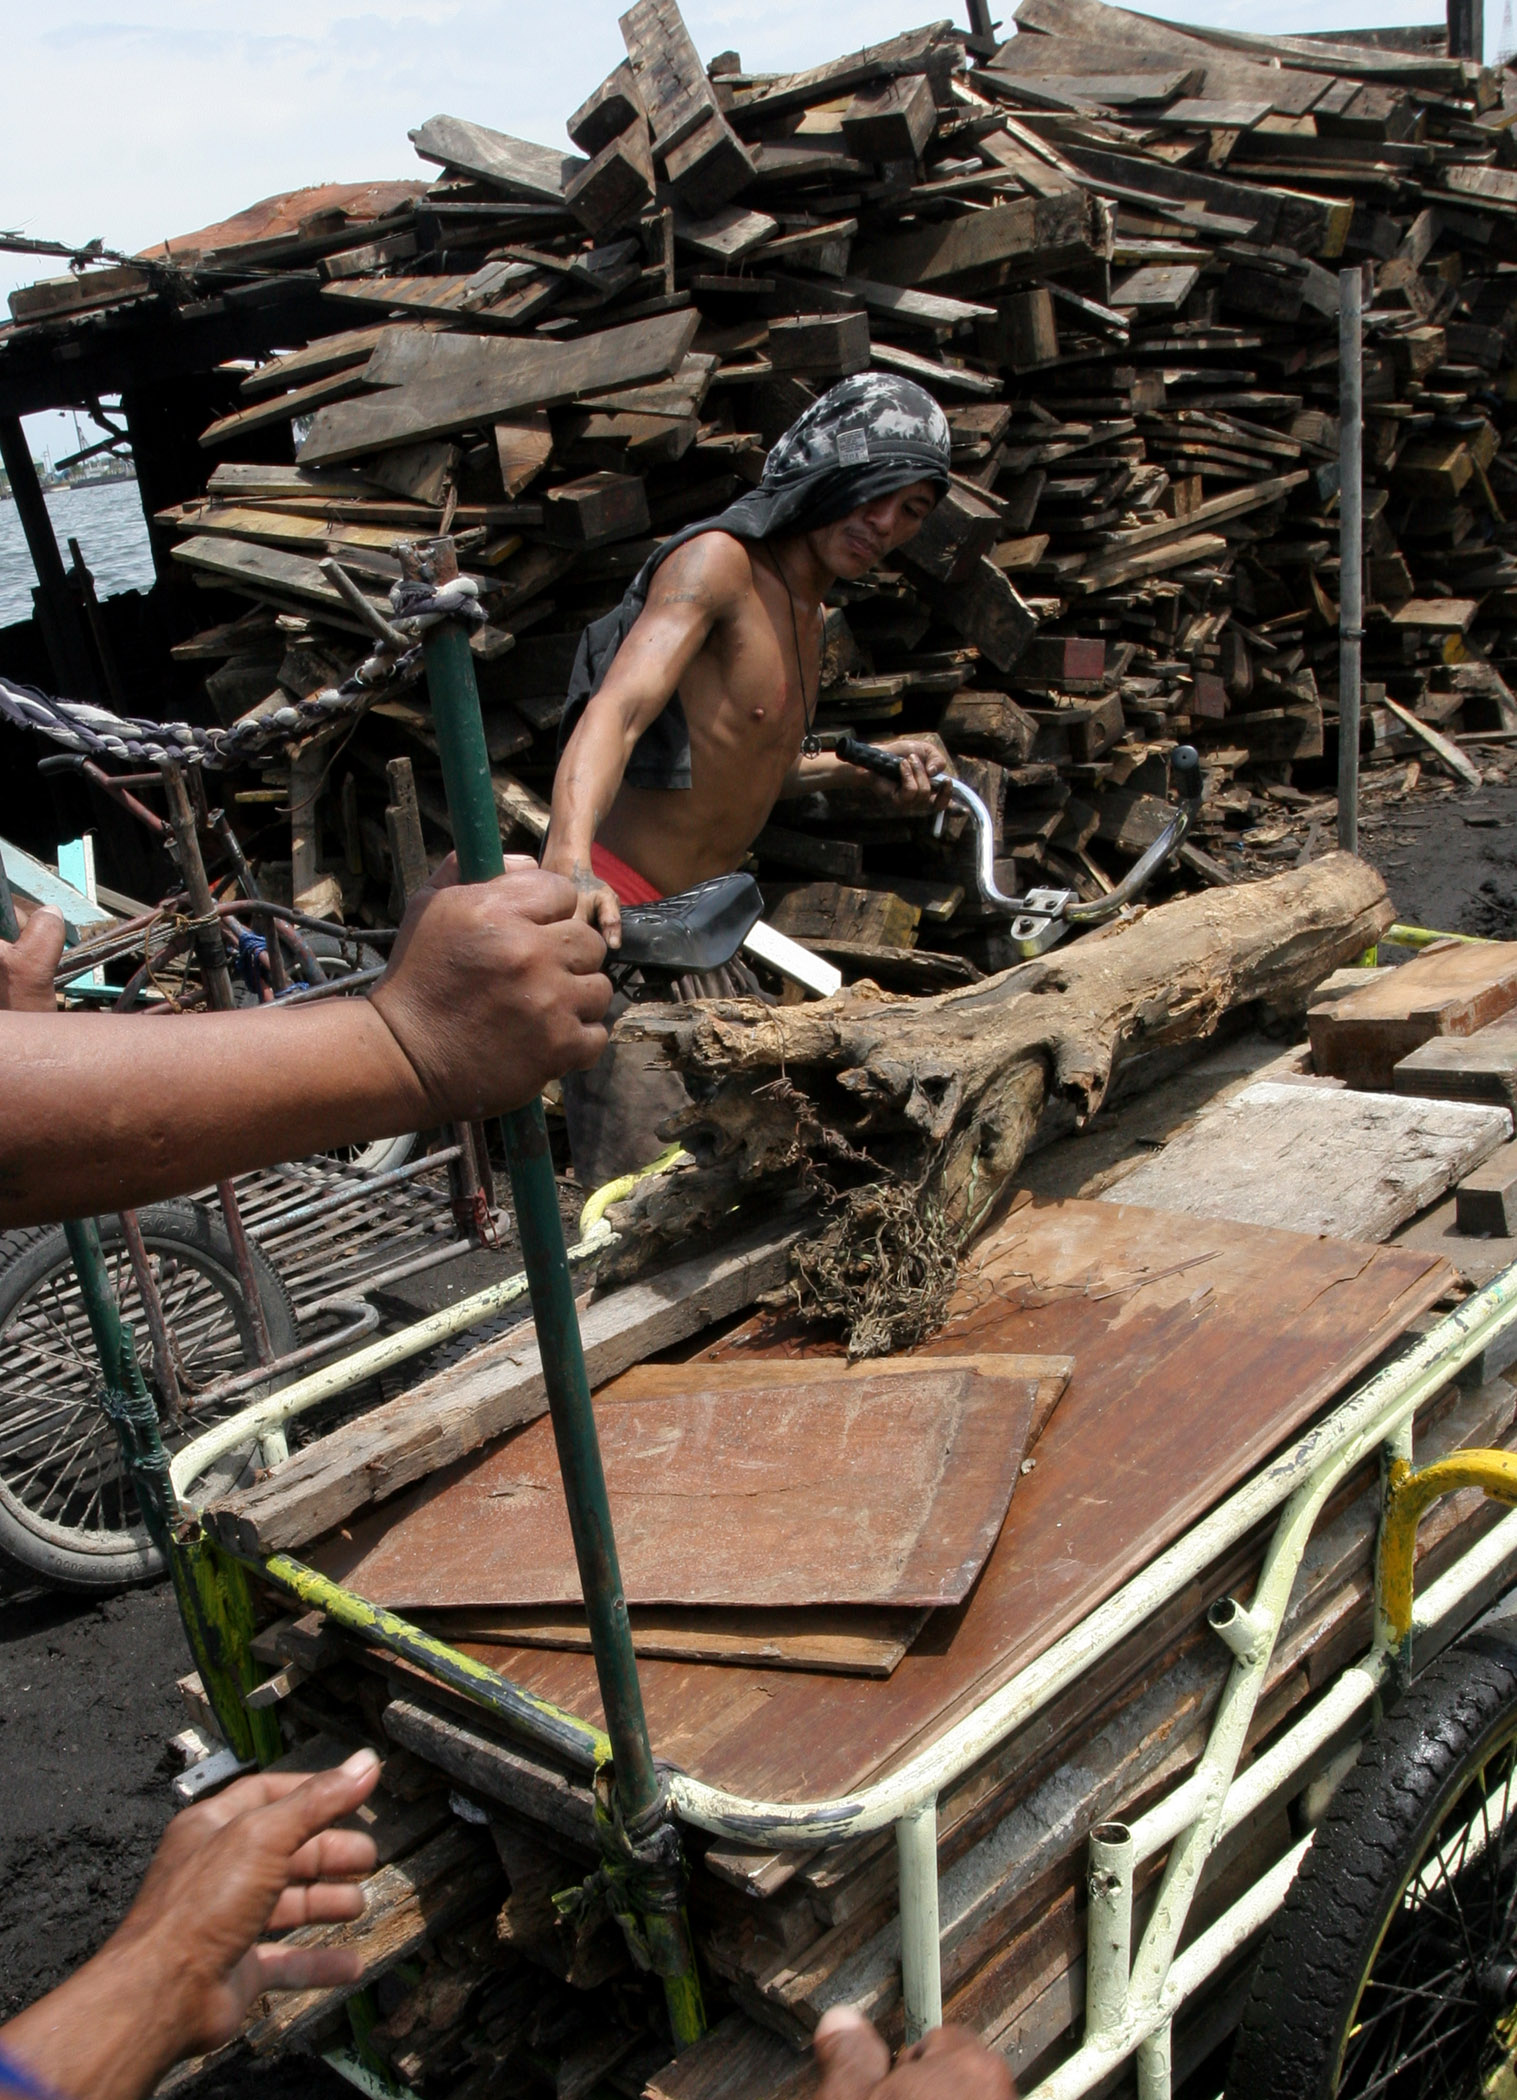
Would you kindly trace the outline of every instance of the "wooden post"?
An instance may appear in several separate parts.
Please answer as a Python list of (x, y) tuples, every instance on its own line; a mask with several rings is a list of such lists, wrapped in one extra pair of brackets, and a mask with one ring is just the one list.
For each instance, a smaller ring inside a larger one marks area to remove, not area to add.
[(1447, 46), (1449, 56), (1484, 62), (1484, 0), (1446, 0)]
[(392, 798), (385, 811), (386, 826), (400, 911), (428, 878), (428, 866), (411, 760), (405, 756), (389, 760), (386, 769)]
[(0, 416), (0, 454), (39, 583), (33, 595), (37, 616), (60, 696), (99, 699), (98, 681), (78, 598), (67, 575), (20, 417)]
[(1339, 514), (1340, 518), (1338, 798), (1337, 838), (1345, 852), (1357, 852), (1357, 839), (1363, 624), (1362, 350), (1362, 275), (1358, 265), (1340, 272)]
[(991, 19), (990, 0), (966, 0), (971, 32), (966, 44), (971, 54), (983, 60), (993, 57), (998, 42), (996, 31), (998, 25)]

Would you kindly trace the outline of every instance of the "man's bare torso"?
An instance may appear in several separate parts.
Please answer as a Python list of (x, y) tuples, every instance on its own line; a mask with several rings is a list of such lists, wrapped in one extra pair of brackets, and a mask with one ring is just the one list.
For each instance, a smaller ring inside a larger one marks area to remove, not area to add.
[[(762, 827), (799, 755), (809, 706), (814, 711), (820, 654), (821, 610), (793, 600), (766, 546), (749, 547), (722, 533), (704, 534), (670, 557), (655, 576), (648, 607), (698, 598), (718, 567), (729, 577), (735, 549), (748, 576), (737, 591), (724, 589), (723, 610), (677, 687), (689, 729), (692, 781), (690, 790), (651, 790), (622, 784), (598, 832), (598, 841), (668, 895), (737, 867)], [(803, 700), (796, 646), (807, 686)]]

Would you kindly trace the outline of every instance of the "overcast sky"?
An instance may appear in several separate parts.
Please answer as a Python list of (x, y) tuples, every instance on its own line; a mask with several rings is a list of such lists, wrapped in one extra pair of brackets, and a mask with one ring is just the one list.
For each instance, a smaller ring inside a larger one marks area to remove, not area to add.
[[(548, 144), (564, 144), (563, 120), (623, 55), (615, 0), (258, 0), (7, 0), (0, 86), (0, 226), (79, 243), (96, 236), (126, 252), (218, 220), (265, 196), (309, 183), (426, 174), (409, 144), (408, 129), (443, 111)], [(930, 19), (930, 0), (687, 0), (684, 17), (704, 58), (734, 46), (753, 70), (804, 67)], [(1182, 0), (1160, 0), (1171, 17), (1276, 33), (1434, 19), (1439, 8), (1421, 0)], [(0, 294), (63, 267), (0, 253)], [(1510, 40), (1511, 0), (1487, 0), (1489, 54)], [(73, 446), (63, 418), (34, 419), (34, 442), (61, 454)]]

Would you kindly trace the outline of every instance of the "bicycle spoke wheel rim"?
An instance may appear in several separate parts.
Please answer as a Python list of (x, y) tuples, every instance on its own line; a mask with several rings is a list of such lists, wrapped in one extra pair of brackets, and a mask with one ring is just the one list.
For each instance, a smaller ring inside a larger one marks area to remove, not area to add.
[(1486, 2080), (1507, 2054), (1497, 2024), (1517, 2003), (1517, 1739), (1515, 1728), (1463, 1779), (1414, 1862), (1364, 1977), (1344, 2044), (1336, 2090), (1340, 2100), (1478, 2100)]

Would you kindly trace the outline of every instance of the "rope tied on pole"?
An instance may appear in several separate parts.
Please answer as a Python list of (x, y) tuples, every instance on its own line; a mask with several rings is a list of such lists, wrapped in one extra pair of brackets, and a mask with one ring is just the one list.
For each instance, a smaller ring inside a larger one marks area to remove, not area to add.
[(167, 1557), (171, 1550), (175, 1507), (169, 1482), (168, 1459), (162, 1440), (157, 1406), (148, 1391), (137, 1358), (131, 1325), (121, 1322), (119, 1356), (113, 1366), (103, 1360), (99, 1407), (116, 1431), (144, 1524), (155, 1546)]
[(602, 1861), (582, 1883), (552, 1895), (556, 1913), (582, 1939), (608, 1919), (616, 1919), (635, 1964), (643, 1971), (656, 1974), (683, 1973), (669, 1968), (671, 1934), (648, 1929), (652, 1920), (679, 1920), (684, 1902), (685, 1862), (679, 1833), (669, 1816), (667, 1779), (661, 1774), (656, 1801), (629, 1827), (623, 1819), (609, 1763), (596, 1771), (593, 1793), (595, 1828)]
[(402, 578), (391, 587), (389, 620), (334, 561), (322, 566), (336, 571), (376, 632), (372, 652), (344, 681), (223, 728), (127, 716), (91, 702), (53, 696), (0, 674), (0, 717), (20, 728), (39, 731), (69, 751), (141, 765), (200, 763), (221, 770), (295, 744), (339, 721), (360, 715), (379, 694), (414, 682), (423, 675), (422, 640), (427, 631), (450, 619), (475, 629), (487, 621), (478, 578), (460, 574), (438, 585)]

